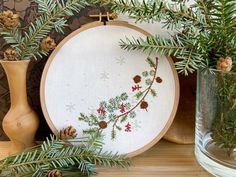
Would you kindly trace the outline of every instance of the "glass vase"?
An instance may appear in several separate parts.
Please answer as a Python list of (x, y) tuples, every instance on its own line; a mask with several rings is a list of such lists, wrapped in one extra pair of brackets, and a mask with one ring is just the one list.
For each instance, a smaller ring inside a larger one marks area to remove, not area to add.
[(198, 71), (197, 84), (197, 93), (196, 116), (195, 144), (195, 154), (197, 159), (201, 166), (205, 168), (207, 171), (216, 176), (223, 177), (236, 177), (236, 73), (232, 72), (224, 72), (216, 71), (212, 73), (205, 71)]

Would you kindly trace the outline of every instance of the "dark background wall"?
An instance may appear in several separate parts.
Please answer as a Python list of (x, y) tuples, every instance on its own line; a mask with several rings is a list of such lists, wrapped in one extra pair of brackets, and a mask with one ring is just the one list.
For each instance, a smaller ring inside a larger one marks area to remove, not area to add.
[[(34, 61), (31, 62), (28, 73), (27, 85), (28, 97), (29, 102), (40, 117), (40, 126), (37, 133), (37, 139), (44, 139), (51, 132), (43, 116), (40, 104), (39, 90), (41, 75), (45, 64), (47, 60), (47, 56), (45, 58)], [(29, 24), (36, 18), (40, 15), (37, 10), (38, 8), (36, 3), (30, 0), (0, 0), (0, 11), (10, 9), (15, 12), (19, 14), (21, 18), (22, 29), (27, 30)], [(77, 29), (82, 25), (93, 21), (95, 20), (89, 17), (90, 14), (97, 14), (101, 12), (104, 13), (106, 9), (95, 7), (87, 7), (82, 10), (77, 14), (76, 14), (68, 20), (69, 27), (66, 28), (64, 35), (53, 32), (50, 34), (56, 41), (58, 43), (66, 36), (73, 31)], [(2, 121), (10, 106), (10, 101), (8, 85), (6, 76), (1, 66), (0, 67), (0, 140), (7, 140), (7, 137), (2, 129)], [(0, 59), (2, 58), (3, 52), (8, 47), (0, 36)]]

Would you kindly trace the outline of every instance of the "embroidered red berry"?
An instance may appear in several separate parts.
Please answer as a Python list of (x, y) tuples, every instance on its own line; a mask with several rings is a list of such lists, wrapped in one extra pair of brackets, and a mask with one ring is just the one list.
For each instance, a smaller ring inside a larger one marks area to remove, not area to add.
[(125, 108), (124, 104), (122, 103), (119, 107), (121, 113), (124, 113), (126, 111)]
[(101, 129), (103, 129), (107, 128), (107, 122), (103, 121), (100, 121), (99, 124), (98, 124)]
[(148, 105), (148, 102), (144, 101), (142, 101), (140, 105), (140, 108), (143, 109), (147, 109)]
[(133, 78), (133, 79), (135, 83), (137, 83), (141, 82), (141, 76), (137, 75)]
[(103, 107), (99, 107), (101, 108), (97, 109), (97, 111), (99, 114), (104, 116), (106, 113), (106, 112)]
[(135, 90), (140, 90), (142, 87), (137, 84), (138, 85), (132, 86), (132, 92), (137, 91)]
[(128, 122), (125, 126), (125, 131), (127, 132), (131, 132), (131, 124)]
[(163, 80), (159, 77), (157, 77), (156, 80), (157, 83), (161, 83), (162, 81)]

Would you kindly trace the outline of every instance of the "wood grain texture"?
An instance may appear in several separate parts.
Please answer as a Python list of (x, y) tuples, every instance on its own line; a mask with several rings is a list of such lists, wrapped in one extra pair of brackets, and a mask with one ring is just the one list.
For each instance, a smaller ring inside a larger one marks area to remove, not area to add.
[(11, 106), (8, 112), (4, 118), (2, 122), (2, 126), (4, 131), (11, 141), (11, 145), (9, 148), (9, 154), (14, 154), (20, 152), (26, 148), (31, 147), (35, 145), (34, 138), (39, 125), (39, 119), (37, 115), (28, 103), (26, 87), (26, 75), (27, 71), (30, 61), (24, 60), (19, 61), (0, 61), (0, 62), (6, 73), (9, 85), (10, 94)]
[[(203, 168), (199, 166), (195, 159), (194, 154), (194, 145), (180, 145), (176, 144), (163, 140), (160, 141), (160, 142), (144, 153), (132, 159), (133, 164), (134, 165), (127, 170), (123, 169), (111, 168), (99, 168), (98, 170), (99, 174), (95, 177), (214, 177), (206, 172)], [(9, 146), (9, 142), (0, 142), (0, 159), (4, 157)]]

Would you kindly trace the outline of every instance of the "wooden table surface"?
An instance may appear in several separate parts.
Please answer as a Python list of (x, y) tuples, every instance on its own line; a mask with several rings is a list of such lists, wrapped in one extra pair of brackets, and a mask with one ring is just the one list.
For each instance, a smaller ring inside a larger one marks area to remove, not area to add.
[[(99, 174), (95, 177), (214, 177), (206, 172), (203, 168), (199, 166), (195, 159), (194, 154), (194, 145), (180, 145), (176, 144), (163, 140), (162, 140), (149, 150), (142, 154), (132, 159), (133, 164), (134, 165), (127, 170), (123, 169), (112, 168), (108, 169), (104, 168), (99, 168), (98, 170)], [(9, 146), (9, 142), (0, 142), (0, 159), (6, 156), (7, 149)]]

